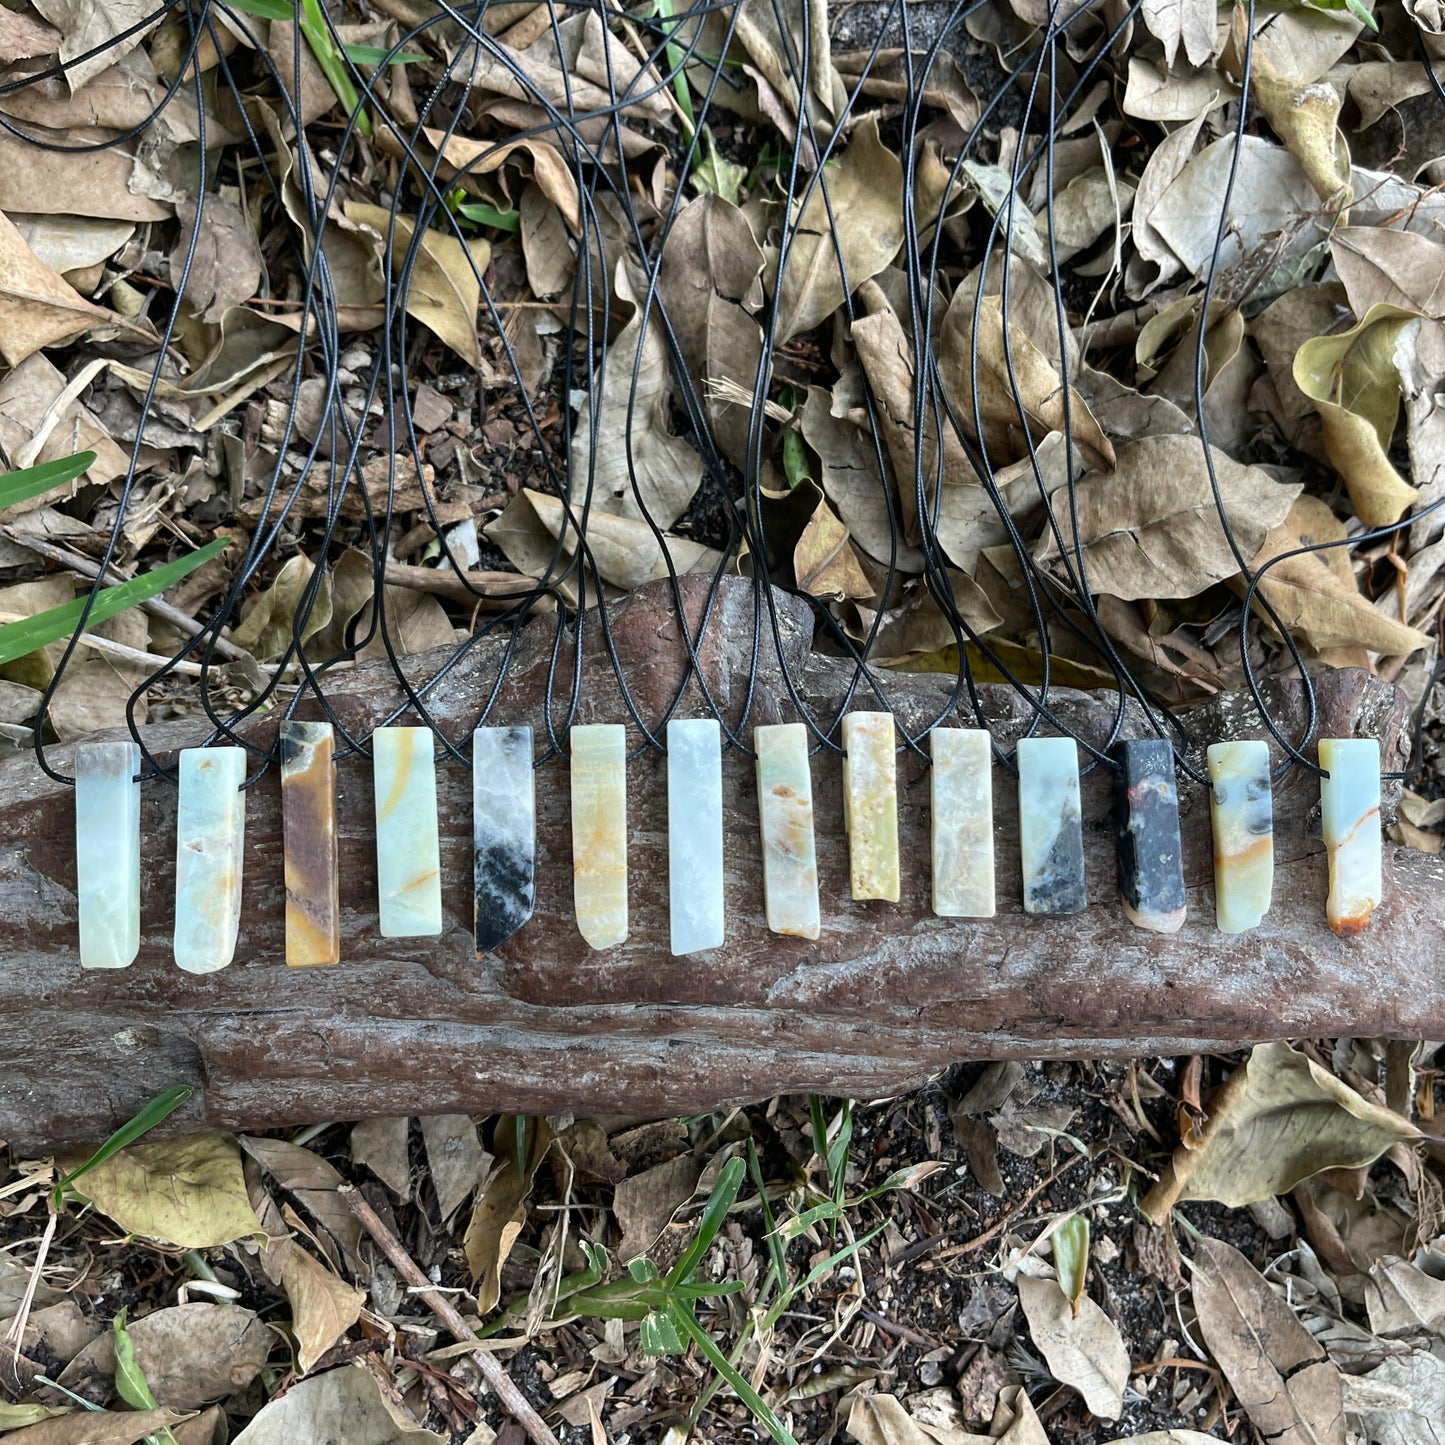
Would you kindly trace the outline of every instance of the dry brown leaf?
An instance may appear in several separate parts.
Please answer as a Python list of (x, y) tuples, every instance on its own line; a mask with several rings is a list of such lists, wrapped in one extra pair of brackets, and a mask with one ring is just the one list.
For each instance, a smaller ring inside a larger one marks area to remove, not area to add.
[[(455, 645), (457, 632), (437, 597), (418, 589), (388, 585), (384, 587), (385, 627), (396, 656), (408, 656)], [(388, 657), (386, 646), (379, 629), (377, 633), (358, 653), (358, 660), (379, 660)], [(367, 603), (360, 611), (356, 628), (358, 638), (365, 635), (370, 625), (371, 604)]]
[(519, 1169), (515, 1140), (515, 1118), (503, 1115), (496, 1120), (495, 1146), (503, 1160), (501, 1167), (492, 1173), (478, 1196), (462, 1242), (483, 1316), (495, 1307), (500, 1294), (500, 1271), (526, 1219), (525, 1202), (531, 1192), (533, 1176), (551, 1146), (552, 1132), (544, 1119), (528, 1119), (525, 1161)]
[(350, 1152), (353, 1165), (368, 1168), (400, 1198), (405, 1200), (411, 1197), (411, 1172), (408, 1143), (410, 1120), (404, 1117), (362, 1120), (353, 1126), (350, 1136)]
[(118, 319), (110, 312), (86, 300), (58, 274), (36, 257), (11, 219), (0, 213), (0, 355), (13, 367), (43, 348), (73, 338), (98, 325), (113, 323)]
[[(843, 273), (839, 269), (840, 251), (850, 290), (881, 272), (893, 259), (903, 243), (903, 173), (899, 158), (880, 141), (877, 118), (869, 116), (856, 127), (837, 165), (824, 167), (817, 174), (822, 178), (798, 213), (781, 280), (777, 276), (777, 253), (771, 250), (764, 271), (765, 282), (776, 298), (776, 345), (815, 328), (843, 304), (845, 297)], [(820, 186), (827, 184), (826, 201)]]
[(864, 573), (845, 527), (825, 500), (820, 501), (795, 547), (793, 560), (796, 583), (800, 590), (813, 597), (835, 600), (871, 597), (876, 589)]
[(1204, 1235), (1197, 1241), (1191, 1287), (1202, 1335), (1238, 1399), (1261, 1435), (1282, 1445), (1345, 1445), (1346, 1436), (1340, 1373), (1319, 1344), (1259, 1272), (1234, 1247)]
[(1165, 64), (1173, 68), (1177, 51), (1182, 47), (1185, 57), (1191, 66), (1203, 66), (1211, 57), (1215, 50), (1217, 7), (1209, 0), (1144, 0), (1141, 14), (1146, 27), (1164, 46)]
[(298, 1365), (303, 1374), (309, 1372), (320, 1358), (342, 1338), (358, 1319), (367, 1297), (364, 1292), (348, 1284), (293, 1241), (289, 1241), (280, 1268), (281, 1284), (291, 1305), (293, 1330), (296, 1336)]
[(1209, 1199), (1234, 1207), (1286, 1193), (1301, 1181), (1327, 1169), (1356, 1167), (1371, 1163), (1397, 1142), (1418, 1140), (1421, 1131), (1402, 1117), (1365, 1099), (1304, 1055), (1283, 1043), (1259, 1045), (1211, 1098), (1201, 1140), (1192, 1148), (1180, 1148), (1140, 1208), (1154, 1223), (1162, 1223), (1178, 1202)]
[(623, 1235), (617, 1250), (619, 1260), (624, 1263), (646, 1253), (653, 1247), (676, 1213), (695, 1193), (705, 1162), (690, 1153), (684, 1153), (641, 1173), (633, 1175), (617, 1184), (614, 1195), (614, 1212)]
[[(1287, 629), (1317, 651), (1354, 646), (1389, 655), (1401, 655), (1430, 645), (1430, 637), (1386, 615), (1360, 594), (1343, 549), (1288, 556), (1311, 541), (1328, 540), (1313, 532), (1306, 538), (1295, 528), (1303, 516), (1293, 511), (1284, 524), (1271, 529), (1249, 566), (1255, 576), (1275, 557), (1286, 557), (1263, 574), (1258, 589)], [(1235, 590), (1243, 593), (1243, 584), (1235, 581)], [(1255, 608), (1263, 616), (1265, 612), (1256, 599)]]
[(97, 76), (138, 45), (161, 18), (161, 14), (146, 0), (108, 0), (102, 5), (86, 0), (35, 0), (35, 8), (61, 32), (60, 59), (69, 62), (92, 51), (98, 52), (66, 68), (65, 79), (72, 93), (80, 90), (93, 76)]
[(443, 1222), (448, 1221), (475, 1189), (482, 1185), (491, 1172), (495, 1161), (481, 1144), (475, 1123), (469, 1115), (422, 1116), (419, 1121), (423, 1136), (431, 1180), (436, 1192), (439, 1211)]
[(61, 42), (61, 32), (33, 16), (11, 9), (0, 7), (0, 61), (10, 62), (55, 54)]
[(1124, 1389), (1129, 1376), (1129, 1357), (1118, 1328), (1091, 1297), (1081, 1294), (1076, 1311), (1057, 1280), (1020, 1275), (1017, 1280), (1020, 1299), (1034, 1343), (1039, 1347), (1054, 1378), (1078, 1391), (1092, 1414), (1103, 1420), (1117, 1419), (1122, 1410)]
[[(406, 313), (423, 324), (475, 369), (482, 365), (476, 324), (481, 295), (480, 279), (491, 259), (491, 245), (485, 240), (471, 240), (465, 247), (453, 236), (429, 229), (424, 233), (415, 260), (405, 301)], [(344, 208), (346, 219), (373, 232), (378, 256), (386, 256), (386, 236), (392, 235), (390, 263), (394, 272), (400, 272), (407, 260), (415, 224), (403, 214), (393, 218), (390, 211), (382, 207), (349, 201)]]
[(305, 1441), (364, 1441), (366, 1445), (447, 1445), (447, 1437), (425, 1429), (383, 1394), (375, 1376), (360, 1363), (340, 1367), (294, 1384), (283, 1394), (266, 1404), (233, 1441), (231, 1445), (298, 1445)]
[(1395, 363), (1395, 349), (1404, 328), (1417, 318), (1415, 312), (1390, 304), (1378, 304), (1351, 331), (1308, 339), (1297, 351), (1292, 372), (1296, 384), (1315, 404), (1323, 427), (1326, 452), (1342, 476), (1358, 517), (1369, 527), (1387, 526), (1397, 521), (1418, 498), (1418, 492), (1403, 480), (1387, 457), (1401, 406), (1400, 379)]
[[(1265, 53), (1252, 54), (1251, 93), (1270, 125), (1296, 159), (1320, 198), (1336, 210), (1347, 207), (1350, 199), (1351, 169), (1349, 145), (1338, 124), (1342, 96), (1326, 81), (1299, 83), (1281, 74)], [(1234, 19), (1243, 30), (1247, 25), (1244, 10), (1237, 10)]]
[[(100, 730), (127, 726), (127, 705), (133, 693), (144, 681), (149, 669), (104, 650), (83, 643), (70, 662), (51, 699), (48, 715), (60, 741), (71, 741)], [(150, 631), (148, 615), (137, 607), (87, 628), (87, 636), (110, 640), (139, 652), (149, 651)], [(148, 714), (147, 698), (137, 698), (133, 713), (136, 724), (145, 724)]]
[(440, 174), (449, 178), (464, 168), (468, 176), (491, 174), (520, 149), (532, 159), (532, 178), (541, 191), (556, 207), (574, 236), (582, 230), (580, 200), (575, 178), (559, 151), (546, 141), (531, 136), (505, 142), (479, 140), (434, 129), (424, 129), (423, 133), (434, 148), (439, 147), (443, 163)]
[(1341, 227), (1331, 234), (1331, 257), (1356, 316), (1365, 316), (1375, 305), (1391, 305), (1434, 318), (1445, 316), (1445, 247), (1428, 236), (1379, 226)]
[[(93, 217), (135, 222), (169, 220), (172, 208), (129, 189), (135, 159), (121, 146), (72, 154), (41, 149), (29, 141), (0, 130), (0, 209), (9, 214), (18, 212)], [(57, 145), (69, 144), (69, 137), (64, 131), (52, 134)]]
[(277, 1185), (295, 1198), (323, 1229), (323, 1237), (319, 1240), (332, 1262), (337, 1263), (337, 1247), (354, 1270), (362, 1267), (359, 1251), (363, 1230), (354, 1213), (337, 1193), (345, 1179), (329, 1162), (316, 1152), (280, 1139), (246, 1136), (240, 1136), (238, 1142), (248, 1156), (256, 1160)]
[[(1216, 507), (1202, 444), (1197, 438), (1180, 435), (1141, 438), (1120, 447), (1114, 471), (1087, 473), (1077, 484), (1078, 537), (1083, 546), (1090, 590), (1128, 600), (1191, 597), (1239, 571)], [(1244, 557), (1250, 557), (1263, 542), (1268, 527), (1282, 523), (1301, 485), (1278, 482), (1261, 468), (1244, 466), (1210, 449), (1225, 511)], [(1074, 524), (1067, 506), (1054, 505), (1067, 556), (1074, 558)], [(1049, 527), (1034, 550), (1037, 559), (1061, 568), (1059, 548)]]
[[(248, 605), (232, 634), (232, 641), (262, 662), (273, 662), (284, 656), (292, 644), (298, 614), (306, 600), (306, 591), (315, 570), (315, 564), (299, 552), (284, 563), (273, 582)], [(300, 628), (302, 642), (326, 626), (331, 616), (331, 589), (324, 578), (310, 605), (310, 610)]]
[(133, 1445), (148, 1438), (161, 1429), (174, 1426), (190, 1417), (185, 1414), (163, 1408), (143, 1411), (97, 1412), (93, 1411), (60, 1415), (6, 1435), (12, 1445)]
[[(218, 323), (229, 308), (256, 296), (263, 272), (263, 259), (248, 216), (236, 205), (220, 196), (210, 195), (200, 209), (200, 226), (185, 283), (185, 297), (192, 311), (207, 322)], [(187, 199), (176, 208), (182, 231), (170, 256), (170, 274), (173, 286), (180, 283), (191, 247), (191, 233), (196, 226), (197, 204)]]

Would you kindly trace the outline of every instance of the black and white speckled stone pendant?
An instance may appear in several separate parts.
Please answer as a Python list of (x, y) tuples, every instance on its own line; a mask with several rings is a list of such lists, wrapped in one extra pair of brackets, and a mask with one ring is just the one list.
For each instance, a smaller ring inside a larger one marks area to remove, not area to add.
[(1186, 907), (1173, 747), (1168, 739), (1154, 738), (1118, 741), (1109, 751), (1117, 767), (1115, 783), (1116, 850), (1126, 917), (1139, 928), (1162, 933), (1175, 933), (1185, 921)]
[(1082, 836), (1080, 791), (1076, 744), (1072, 737), (1020, 738), (1017, 747), (1020, 846), (1024, 910), (1028, 914), (1062, 916), (1082, 913), (1087, 907)]
[(534, 909), (536, 836), (532, 729), (521, 727), (479, 727), (473, 734), (475, 948), (478, 956), (498, 948), (527, 922)]

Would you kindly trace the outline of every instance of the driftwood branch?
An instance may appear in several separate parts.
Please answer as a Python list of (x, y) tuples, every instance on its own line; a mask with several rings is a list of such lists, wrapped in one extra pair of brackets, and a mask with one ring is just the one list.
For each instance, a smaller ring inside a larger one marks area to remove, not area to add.
[[(1109, 780), (1096, 772), (1083, 788), (1090, 911), (1075, 919), (1031, 919), (1020, 914), (1016, 811), (1007, 778), (995, 773), (1000, 915), (989, 921), (942, 921), (929, 912), (927, 778), (917, 758), (902, 758), (900, 827), (909, 867), (898, 906), (849, 901), (837, 758), (820, 753), (813, 764), (825, 931), (817, 944), (771, 936), (763, 923), (755, 788), (748, 762), (726, 757), (729, 944), (715, 954), (676, 960), (668, 954), (664, 763), (650, 754), (630, 765), (632, 938), (623, 947), (592, 954), (572, 923), (567, 769), (555, 760), (540, 771), (538, 914), (497, 957), (472, 955), (470, 779), (446, 763), (439, 772), (446, 931), (439, 940), (384, 941), (376, 931), (373, 801), (365, 759), (339, 764), (344, 962), (332, 969), (287, 970), (282, 958), (280, 787), (273, 773), (249, 793), (244, 910), (237, 960), (220, 974), (193, 978), (170, 961), (175, 794), (162, 782), (143, 788), (143, 941), (139, 962), (123, 972), (82, 972), (78, 957), (71, 797), (22, 757), (0, 766), (0, 1136), (30, 1150), (98, 1137), (176, 1081), (198, 1086), (186, 1123), (251, 1128), (300, 1121), (447, 1111), (683, 1113), (795, 1089), (868, 1097), (906, 1088), (960, 1058), (1166, 1054), (1276, 1037), (1352, 1033), (1412, 1038), (1445, 1036), (1445, 863), (1386, 846), (1387, 898), (1366, 933), (1341, 941), (1325, 927), (1326, 872), (1314, 779), (1296, 770), (1276, 791), (1276, 903), (1260, 930), (1234, 938), (1215, 931), (1207, 796), (1181, 784), (1189, 922), (1172, 938), (1133, 929), (1120, 909), (1109, 819)], [(613, 606), (610, 621), (634, 702), (653, 725), (663, 716), (684, 668), (680, 628), (667, 588), (652, 586)], [(1380, 737), (1387, 769), (1401, 765), (1405, 709), (1398, 692), (1361, 671), (1320, 677), (1321, 735)], [(746, 699), (756, 603), (751, 583), (735, 581), (716, 598), (699, 653), (715, 701), (735, 721)], [(778, 596), (780, 637), (801, 696), (818, 711), (840, 705), (851, 669), (811, 651), (807, 609)], [(492, 720), (541, 725), (554, 618), (543, 618), (512, 658)], [(431, 693), (436, 718), (458, 740), (474, 723), (501, 657), (501, 644), (480, 646)], [(366, 665), (334, 679), (337, 714), (362, 734), (397, 706), (397, 686), (385, 668)], [(581, 722), (627, 717), (590, 617)], [(765, 618), (750, 724), (794, 717)], [(1187, 720), (1197, 743), (1262, 732), (1247, 698), (1221, 698)], [(890, 674), (883, 680), (904, 721), (921, 725), (948, 697), (948, 679)], [(1103, 739), (1113, 717), (1110, 697), (1059, 693), (1057, 710), (1083, 733)], [(1007, 740), (1025, 723), (1025, 705), (999, 688), (985, 695), (995, 732)], [(194, 724), (154, 727), (150, 744), (163, 753), (198, 739)], [(1299, 688), (1279, 685), (1276, 713), (1299, 723)], [(687, 578), (688, 611), (695, 622), (706, 588)], [(570, 683), (565, 662), (553, 684), (560, 714)], [(275, 722), (256, 721), (255, 740), (269, 742)], [(421, 682), (437, 657), (412, 660)], [(695, 687), (681, 710), (702, 711)]]

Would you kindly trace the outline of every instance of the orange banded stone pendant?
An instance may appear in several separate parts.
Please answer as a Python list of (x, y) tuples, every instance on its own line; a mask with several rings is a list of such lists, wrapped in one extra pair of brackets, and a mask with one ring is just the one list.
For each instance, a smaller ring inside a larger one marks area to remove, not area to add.
[(279, 729), (282, 783), (286, 958), (287, 965), (301, 967), (339, 963), (340, 958), (338, 864), (333, 728), (327, 723), (284, 720)]

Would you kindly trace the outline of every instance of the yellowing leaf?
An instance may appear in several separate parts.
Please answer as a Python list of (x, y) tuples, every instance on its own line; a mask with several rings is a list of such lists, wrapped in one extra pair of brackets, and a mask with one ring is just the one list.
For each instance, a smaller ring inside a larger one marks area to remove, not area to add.
[[(283, 564), (274, 581), (248, 605), (232, 636), (232, 641), (264, 662), (273, 662), (283, 657), (292, 643), (297, 614), (302, 608), (316, 566), (306, 557), (298, 553)], [(332, 599), (329, 578), (323, 578), (300, 630), (301, 641), (324, 629), (332, 618)]]
[[(481, 357), (475, 322), (481, 295), (479, 276), (486, 270), (491, 258), (491, 246), (486, 240), (473, 240), (465, 248), (455, 237), (428, 229), (422, 237), (405, 302), (406, 312), (426, 327), (474, 368), (480, 367)], [(415, 227), (413, 222), (401, 214), (393, 218), (389, 209), (351, 201), (344, 206), (347, 220), (376, 232), (378, 254), (384, 255), (383, 242), (392, 226), (391, 267), (396, 273), (404, 266)]]
[(1351, 190), (1351, 163), (1348, 143), (1338, 124), (1342, 95), (1324, 79), (1302, 85), (1280, 74), (1266, 54), (1254, 51), (1251, 67), (1251, 92), (1270, 125), (1297, 160), (1320, 198), (1339, 210), (1349, 205)]
[(825, 501), (820, 501), (794, 549), (794, 569), (798, 588), (812, 596), (827, 599), (859, 598), (871, 597), (876, 590), (863, 571), (849, 538), (848, 531)]
[(1299, 347), (1293, 365), (1294, 380), (1302, 392), (1312, 400), (1321, 419), (1327, 455), (1344, 480), (1357, 515), (1369, 528), (1391, 525), (1418, 499), (1418, 492), (1399, 476), (1387, 455), (1399, 413), (1401, 392), (1393, 354), (1402, 329), (1417, 317), (1415, 312), (1389, 304), (1376, 304), (1356, 327), (1337, 335), (1315, 337)]
[(0, 212), (0, 354), (9, 365), (14, 367), (38, 350), (75, 337), (94, 326), (115, 320), (112, 314), (86, 300), (67, 281), (35, 256), (11, 220)]
[(1141, 1208), (1154, 1223), (1162, 1223), (1178, 1202), (1209, 1200), (1236, 1207), (1288, 1192), (1301, 1181), (1327, 1169), (1360, 1167), (1370, 1164), (1396, 1142), (1417, 1140), (1421, 1132), (1406, 1119), (1366, 1100), (1303, 1054), (1282, 1043), (1259, 1045), (1211, 1099), (1201, 1139), (1192, 1149), (1180, 1148)]
[(263, 1232), (249, 1203), (236, 1141), (230, 1134), (212, 1132), (131, 1145), (85, 1175), (82, 1188), (97, 1208), (127, 1232), (155, 1238), (186, 1249), (214, 1247)]

